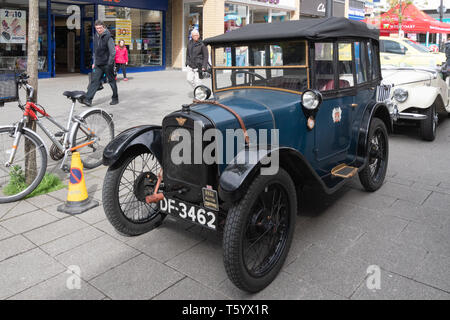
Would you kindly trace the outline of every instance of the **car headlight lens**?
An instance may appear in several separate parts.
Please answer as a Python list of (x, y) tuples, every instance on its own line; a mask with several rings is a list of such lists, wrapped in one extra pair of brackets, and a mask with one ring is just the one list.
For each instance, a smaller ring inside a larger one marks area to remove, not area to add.
[(203, 85), (198, 85), (194, 90), (194, 98), (198, 100), (206, 100), (210, 97), (211, 93), (211, 90), (207, 87)]
[(395, 99), (396, 100), (401, 103), (406, 101), (408, 97), (408, 91), (402, 88), (398, 88), (394, 90), (394, 94), (393, 95)]
[(302, 98), (302, 104), (306, 109), (310, 110), (314, 110), (318, 107), (321, 102), (322, 99), (320, 93), (317, 92), (312, 90), (308, 90), (303, 93)]

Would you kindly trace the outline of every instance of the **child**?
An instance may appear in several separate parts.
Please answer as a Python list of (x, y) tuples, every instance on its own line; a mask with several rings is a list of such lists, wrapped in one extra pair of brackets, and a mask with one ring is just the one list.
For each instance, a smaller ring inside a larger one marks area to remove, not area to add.
[(120, 40), (118, 45), (115, 47), (116, 51), (115, 60), (117, 68), (117, 73), (121, 68), (124, 77), (124, 81), (128, 81), (126, 74), (126, 66), (128, 63), (128, 53), (124, 40)]

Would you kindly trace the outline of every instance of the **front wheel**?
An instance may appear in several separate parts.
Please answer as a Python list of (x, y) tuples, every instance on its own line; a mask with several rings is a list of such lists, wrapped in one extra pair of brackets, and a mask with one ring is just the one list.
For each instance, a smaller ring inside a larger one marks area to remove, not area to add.
[(436, 105), (434, 102), (434, 104), (427, 109), (426, 108), (425, 114), (427, 115), (427, 119), (421, 121), (420, 127), (421, 135), (422, 139), (428, 141), (434, 141), (434, 140), (436, 136), (436, 132), (438, 121), (438, 114), (436, 110)]
[(276, 175), (268, 176), (259, 176), (253, 181), (246, 194), (241, 200), (230, 208), (225, 225), (223, 239), (224, 261), (226, 271), (230, 279), (238, 288), (250, 292), (258, 292), (270, 284), (278, 274), (286, 258), (292, 240), (295, 223), (297, 204), (295, 185), (287, 172), (280, 168)]
[(103, 110), (93, 110), (87, 113), (82, 119), (81, 123), (77, 125), (73, 136), (72, 147), (80, 146), (95, 139), (95, 142), (77, 150), (80, 154), (83, 165), (85, 168), (90, 169), (96, 168), (102, 164), (103, 151), (106, 146), (114, 137), (114, 125), (111, 116)]
[(134, 236), (142, 234), (151, 230), (160, 224), (166, 216), (161, 212), (157, 203), (146, 204), (145, 197), (153, 193), (161, 167), (156, 157), (145, 149), (135, 149), (126, 153), (114, 166), (109, 168), (105, 176), (102, 194), (104, 211), (108, 219), (119, 233), (129, 236)]
[[(0, 129), (0, 203), (6, 203), (19, 200), (30, 194), (39, 184), (43, 178), (46, 171), (47, 163), (47, 154), (43, 143), (36, 137), (32, 134), (24, 130), (17, 146), (14, 146), (15, 136), (15, 127), (4, 127)], [(14, 147), (16, 152), (13, 162), (9, 165), (8, 163)]]
[(381, 187), (384, 181), (387, 170), (389, 150), (388, 139), (388, 134), (386, 126), (382, 120), (378, 118), (373, 118), (370, 125), (369, 131), (367, 153), (367, 163), (363, 170), (359, 172), (359, 179), (364, 188), (368, 191), (376, 191)]

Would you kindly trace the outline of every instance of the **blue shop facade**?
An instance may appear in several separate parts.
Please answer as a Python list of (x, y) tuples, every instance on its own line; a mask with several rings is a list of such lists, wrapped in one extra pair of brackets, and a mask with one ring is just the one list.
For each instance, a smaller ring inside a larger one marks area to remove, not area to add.
[[(91, 72), (94, 25), (95, 20), (100, 19), (104, 21), (116, 42), (124, 40), (128, 50), (129, 57), (128, 72), (137, 72), (163, 70), (166, 66), (166, 45), (165, 41), (166, 25), (166, 13), (168, 9), (168, 0), (39, 0), (39, 50), (38, 65), (40, 78), (45, 78), (78, 73), (86, 74)], [(29, 16), (28, 0), (5, 0), (0, 2), (0, 69), (26, 69), (27, 57), (27, 39)]]

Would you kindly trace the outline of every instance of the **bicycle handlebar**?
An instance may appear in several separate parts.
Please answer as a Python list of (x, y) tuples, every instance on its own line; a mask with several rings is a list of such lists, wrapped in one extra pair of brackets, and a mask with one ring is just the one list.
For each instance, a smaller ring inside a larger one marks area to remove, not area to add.
[(31, 100), (34, 94), (34, 88), (30, 85), (28, 83), (29, 75), (25, 72), (21, 74), (20, 74), (17, 80), (17, 83), (22, 86), (22, 84), (26, 88), (29, 100), (30, 98)]

